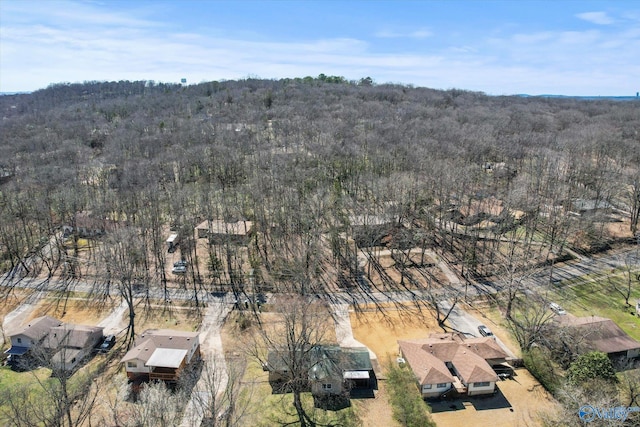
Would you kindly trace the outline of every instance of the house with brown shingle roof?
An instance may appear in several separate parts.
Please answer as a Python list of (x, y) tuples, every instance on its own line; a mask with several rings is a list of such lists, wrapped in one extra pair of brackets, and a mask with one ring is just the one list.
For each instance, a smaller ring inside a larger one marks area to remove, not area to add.
[(568, 315), (563, 316), (556, 316), (555, 320), (559, 326), (567, 329), (578, 335), (578, 339), (582, 342), (581, 346), (583, 351), (591, 351), (596, 350), (607, 354), (610, 358), (623, 363), (640, 356), (640, 343), (632, 338), (610, 319), (596, 316), (578, 317)]
[(150, 329), (142, 333), (135, 342), (135, 346), (127, 352), (121, 360), (125, 365), (125, 369), (129, 380), (161, 380), (169, 382), (176, 382), (183, 371), (200, 359), (199, 333), (162, 329)]
[(453, 389), (462, 394), (473, 395), (490, 394), (494, 392), (496, 383), (499, 379), (492, 366), (505, 362), (508, 356), (493, 339), (488, 337), (467, 339), (457, 334), (433, 334), (424, 339), (398, 341), (401, 356), (411, 368), (417, 380), (423, 398), (438, 397)]

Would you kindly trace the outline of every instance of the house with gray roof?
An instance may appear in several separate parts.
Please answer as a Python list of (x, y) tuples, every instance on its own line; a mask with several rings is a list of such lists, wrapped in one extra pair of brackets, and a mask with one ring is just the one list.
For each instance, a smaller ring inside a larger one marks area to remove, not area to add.
[[(51, 368), (58, 371), (71, 372), (87, 357), (100, 342), (103, 336), (103, 327), (67, 324), (49, 316), (43, 316), (32, 320), (14, 331), (9, 331), (12, 346), (4, 353), (20, 358), (27, 357), (36, 347), (39, 353), (35, 359), (46, 358), (50, 363)], [(23, 359), (25, 363), (29, 364), (29, 360)]]
[[(365, 348), (349, 348), (327, 345), (318, 345), (309, 348), (305, 353), (298, 352), (295, 362), (302, 365), (301, 370), (305, 372), (308, 388), (314, 396), (348, 395), (352, 390), (373, 389), (377, 387), (377, 381), (371, 361), (369, 351)], [(269, 381), (275, 390), (286, 389), (286, 383), (294, 379), (289, 369), (291, 364), (291, 354), (285, 349), (273, 349), (268, 352), (266, 368), (269, 372)]]
[(121, 360), (125, 367), (126, 373), (130, 381), (141, 380), (160, 380), (168, 382), (176, 382), (185, 370), (200, 360), (200, 346), (198, 333), (163, 329), (150, 329), (145, 331), (136, 339), (135, 346), (127, 352)]
[(35, 346), (41, 345), (53, 327), (59, 326), (63, 324), (60, 320), (47, 316), (43, 316), (34, 319), (14, 330), (7, 331), (7, 335), (10, 337), (11, 347), (5, 352), (7, 355), (20, 356), (25, 355), (29, 350)]
[(73, 371), (93, 350), (101, 341), (103, 337), (103, 327), (71, 324), (61, 324), (50, 329), (49, 333), (43, 343), (43, 348), (47, 349), (52, 355), (50, 360), (53, 369), (66, 372)]
[(208, 238), (211, 243), (216, 244), (225, 244), (227, 243), (240, 245), (245, 244), (253, 231), (253, 221), (241, 220), (234, 222), (227, 222), (223, 220), (215, 219), (204, 221), (197, 226), (195, 231), (198, 238)]

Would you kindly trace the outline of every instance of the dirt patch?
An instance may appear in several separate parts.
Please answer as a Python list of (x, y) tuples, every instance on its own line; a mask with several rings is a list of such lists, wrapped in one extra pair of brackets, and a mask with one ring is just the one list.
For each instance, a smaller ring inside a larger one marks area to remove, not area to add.
[(351, 402), (354, 407), (356, 412), (360, 418), (363, 427), (394, 426), (401, 425), (394, 420), (391, 407), (389, 403), (389, 396), (386, 387), (385, 381), (379, 381), (378, 384), (379, 389), (375, 393), (375, 399), (352, 399)]
[(1, 299), (2, 303), (0, 305), (0, 318), (5, 316), (14, 310), (23, 303), (23, 301), (31, 295), (32, 291), (27, 289), (15, 288), (6, 295), (5, 294), (7, 288), (2, 289), (3, 298)]
[(398, 354), (397, 340), (425, 338), (432, 332), (442, 332), (431, 313), (425, 309), (420, 310), (412, 304), (387, 304), (379, 306), (385, 310), (381, 311), (372, 306), (368, 306), (357, 313), (351, 311), (350, 315), (354, 338), (364, 344), (376, 354), (380, 363), (383, 367), (390, 357), (393, 361)]
[(419, 248), (414, 248), (407, 252), (398, 252), (396, 259), (393, 258), (390, 251), (386, 249), (376, 248), (367, 248), (371, 251), (372, 259), (367, 260), (363, 268), (369, 281), (375, 289), (380, 291), (387, 290), (396, 290), (403, 279), (402, 274), (406, 275), (403, 285), (409, 288), (424, 288), (431, 283), (449, 283), (447, 277), (436, 265), (436, 261), (426, 254)]
[(113, 303), (109, 301), (91, 301), (84, 299), (70, 298), (66, 299), (62, 298), (45, 298), (40, 301), (30, 317), (32, 319), (46, 315), (60, 320), (66, 323), (90, 325), (96, 325), (112, 311), (114, 307)]
[(498, 427), (525, 427), (541, 426), (541, 414), (554, 412), (559, 410), (559, 405), (530, 374), (526, 369), (517, 369), (513, 378), (502, 381), (497, 384), (498, 391), (495, 395), (486, 397), (462, 398), (451, 401), (447, 400), (434, 402), (430, 402), (433, 409), (432, 418), (440, 426), (476, 425)]

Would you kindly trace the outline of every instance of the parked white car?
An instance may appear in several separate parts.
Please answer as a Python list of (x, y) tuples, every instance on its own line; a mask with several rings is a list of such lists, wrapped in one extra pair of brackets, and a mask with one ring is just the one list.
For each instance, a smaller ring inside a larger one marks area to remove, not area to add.
[(549, 306), (551, 310), (555, 313), (559, 315), (565, 315), (567, 314), (565, 310), (559, 305), (556, 303), (552, 302)]

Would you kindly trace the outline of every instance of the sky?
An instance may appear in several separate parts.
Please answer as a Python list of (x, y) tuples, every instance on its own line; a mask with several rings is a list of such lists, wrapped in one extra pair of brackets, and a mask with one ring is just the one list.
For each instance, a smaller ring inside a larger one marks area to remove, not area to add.
[(595, 1), (583, 0), (504, 0), (500, 1), (456, 0), (393, 1), (213, 0), (148, 1), (140, 0), (0, 0), (0, 92), (34, 91), (61, 82), (148, 80), (193, 84), (206, 81), (240, 79), (250, 77), (273, 79), (326, 75), (342, 76), (351, 81), (370, 76), (375, 83), (396, 83), (440, 89), (460, 89), (484, 92), (491, 95), (530, 94), (554, 94), (584, 96), (635, 96), (640, 89), (640, 0)]

